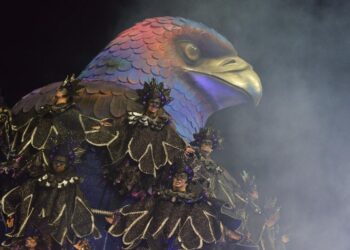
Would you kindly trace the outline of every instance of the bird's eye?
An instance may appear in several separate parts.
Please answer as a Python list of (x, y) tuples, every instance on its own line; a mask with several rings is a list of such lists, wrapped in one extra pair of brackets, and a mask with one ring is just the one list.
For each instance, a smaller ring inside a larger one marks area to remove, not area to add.
[(186, 44), (182, 44), (182, 46), (184, 53), (189, 60), (194, 62), (198, 60), (200, 56), (200, 52), (199, 48), (195, 45), (191, 43), (184, 43)]

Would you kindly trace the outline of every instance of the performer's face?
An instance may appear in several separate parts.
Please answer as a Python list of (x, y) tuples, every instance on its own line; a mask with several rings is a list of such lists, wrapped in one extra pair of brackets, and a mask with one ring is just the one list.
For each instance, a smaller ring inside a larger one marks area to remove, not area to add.
[(60, 90), (60, 89), (56, 91), (55, 98), (54, 97), (55, 103), (56, 105), (61, 104), (66, 104), (68, 101), (67, 91), (64, 89)]
[(208, 140), (204, 140), (201, 144), (200, 149), (202, 153), (208, 154), (208, 155), (212, 153), (213, 149), (212, 146), (212, 142)]
[(251, 198), (254, 200), (258, 200), (259, 199), (259, 195), (257, 189), (253, 189), (250, 193)]
[(151, 99), (148, 103), (148, 107), (147, 111), (152, 114), (155, 114), (159, 110), (161, 102), (159, 98), (155, 98), (157, 99)]
[(37, 246), (37, 241), (35, 237), (32, 237), (30, 236), (26, 238), (25, 243), (25, 247), (29, 248), (33, 248)]
[(62, 156), (56, 156), (53, 161), (53, 170), (58, 173), (63, 172), (66, 168), (67, 161), (66, 157)]
[(188, 185), (187, 181), (188, 179), (188, 175), (185, 173), (176, 173), (173, 179), (172, 187), (173, 185), (173, 190), (181, 192), (186, 192), (187, 185)]

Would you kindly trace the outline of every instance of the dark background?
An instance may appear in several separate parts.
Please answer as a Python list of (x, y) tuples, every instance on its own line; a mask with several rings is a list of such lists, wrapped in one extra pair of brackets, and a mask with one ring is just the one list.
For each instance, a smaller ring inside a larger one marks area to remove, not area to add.
[(345, 1), (325, 0), (321, 1), (289, 0), (173, 1), (79, 1), (27, 1), (2, 4), (0, 17), (1, 29), (1, 88), (8, 104), (12, 105), (28, 92), (51, 82), (62, 80), (69, 73), (79, 73), (101, 49), (121, 31), (148, 17), (169, 15), (180, 16), (202, 22), (227, 37), (234, 45), (242, 57), (252, 64), (261, 78), (264, 90), (261, 104), (257, 108), (246, 105), (221, 111), (208, 120), (210, 124), (220, 128), (226, 140), (225, 149), (215, 155), (217, 160), (235, 174), (245, 167), (255, 174), (262, 196), (278, 196), (282, 209), (282, 224), (289, 230), (291, 241), (288, 249), (350, 249), (349, 233), (350, 205), (350, 136), (348, 131), (350, 127), (349, 109), (350, 105), (350, 31), (350, 4)]

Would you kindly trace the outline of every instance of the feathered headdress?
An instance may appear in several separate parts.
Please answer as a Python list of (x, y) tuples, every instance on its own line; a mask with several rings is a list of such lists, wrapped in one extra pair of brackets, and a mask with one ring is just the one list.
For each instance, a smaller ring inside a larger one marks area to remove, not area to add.
[(255, 180), (255, 176), (250, 174), (244, 170), (240, 173), (243, 183), (243, 189), (246, 191), (251, 192), (257, 189), (256, 183)]
[(170, 167), (169, 172), (169, 179), (171, 179), (178, 173), (186, 173), (188, 177), (188, 181), (190, 181), (193, 179), (194, 173), (192, 168), (186, 164), (185, 160), (184, 160), (183, 156), (177, 156), (172, 166)]
[(68, 165), (78, 164), (81, 163), (81, 159), (85, 151), (83, 148), (79, 147), (75, 147), (69, 143), (65, 143), (67, 144), (60, 144), (53, 147), (49, 152), (49, 158), (51, 161), (57, 156), (62, 156), (66, 157), (68, 161)]
[(160, 102), (161, 107), (170, 103), (173, 99), (170, 95), (171, 89), (168, 89), (164, 88), (164, 83), (162, 82), (157, 82), (155, 78), (153, 78), (148, 82), (144, 82), (143, 89), (138, 89), (137, 92), (138, 93), (140, 102), (144, 105), (148, 105), (146, 104), (152, 99), (154, 99), (159, 98), (161, 103)]
[(193, 146), (200, 147), (200, 146), (203, 142), (204, 141), (211, 141), (213, 149), (222, 147), (223, 139), (221, 136), (219, 131), (209, 127), (204, 127), (206, 128), (201, 128), (198, 133), (193, 134), (194, 139), (195, 140), (190, 143)]
[(75, 76), (73, 73), (70, 77), (68, 74), (66, 78), (63, 82), (59, 87), (58, 90), (61, 91), (65, 90), (67, 94), (67, 96), (72, 97), (78, 95), (77, 91), (83, 88), (83, 86), (79, 85), (80, 80), (75, 78)]

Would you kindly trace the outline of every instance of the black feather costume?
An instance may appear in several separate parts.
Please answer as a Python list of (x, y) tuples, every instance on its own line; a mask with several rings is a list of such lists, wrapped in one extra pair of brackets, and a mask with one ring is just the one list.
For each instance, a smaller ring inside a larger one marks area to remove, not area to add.
[(30, 177), (21, 185), (14, 188), (4, 195), (2, 199), (2, 207), (3, 213), (10, 217), (14, 216), (15, 225), (12, 231), (7, 235), (12, 243), (21, 238), (29, 235), (35, 230), (39, 230), (42, 235), (49, 235), (57, 244), (62, 245), (66, 242), (74, 243), (79, 239), (92, 235), (98, 237), (99, 233), (94, 223), (94, 217), (79, 188), (81, 178), (75, 174), (75, 166), (79, 155), (83, 152), (79, 149), (69, 149), (69, 145), (55, 146), (49, 153), (50, 164), (46, 165), (42, 159), (44, 155), (40, 152), (33, 157), (35, 158), (27, 167)]
[[(146, 190), (154, 184), (159, 175), (158, 171), (163, 167), (167, 165), (172, 164), (177, 156), (183, 154), (186, 147), (184, 140), (177, 134), (175, 129), (171, 122), (171, 117), (161, 108), (171, 101), (170, 93), (170, 89), (164, 89), (163, 83), (158, 83), (153, 79), (148, 83), (146, 82), (143, 89), (137, 91), (139, 96), (138, 101), (142, 106), (128, 112), (124, 119), (124, 126), (120, 126), (120, 135), (113, 144), (115, 149), (119, 142), (119, 150), (112, 150), (112, 157), (116, 162), (109, 167), (108, 175), (113, 178), (115, 183), (118, 184), (121, 192), (129, 192), (133, 190)], [(157, 111), (153, 113), (148, 110), (151, 105), (157, 105)]]
[[(115, 222), (108, 230), (110, 234), (116, 237), (121, 237), (124, 245), (126, 249), (133, 249), (143, 243), (145, 243), (152, 249), (165, 249), (173, 244), (182, 249), (201, 249), (213, 246), (223, 237), (223, 228), (222, 217), (216, 200), (209, 199), (202, 193), (194, 193), (189, 190), (185, 191), (174, 190), (174, 186), (170, 189), (166, 188), (162, 189), (151, 196), (134, 204), (126, 206), (117, 211), (115, 218)], [(232, 219), (227, 225), (233, 230), (237, 229), (240, 224), (240, 220)], [(189, 167), (185, 167), (183, 171), (187, 174), (187, 182), (191, 181), (193, 172)]]

